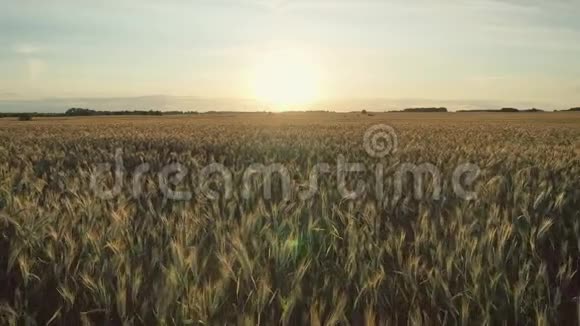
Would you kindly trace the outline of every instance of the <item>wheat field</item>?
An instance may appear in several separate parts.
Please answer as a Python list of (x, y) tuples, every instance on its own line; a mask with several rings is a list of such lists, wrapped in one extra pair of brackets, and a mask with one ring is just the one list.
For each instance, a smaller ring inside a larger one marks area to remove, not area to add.
[[(0, 120), (0, 325), (134, 325), (238, 325), (298, 324), (322, 325), (539, 324), (577, 324), (580, 282), (580, 113), (501, 114), (497, 113), (312, 113), (234, 113), (147, 117), (36, 118), (32, 121)], [(346, 175), (344, 187), (353, 189), (363, 182), (365, 191), (356, 197), (344, 196), (334, 168), (318, 178), (316, 194), (305, 200), (297, 194), (310, 187), (309, 178), (315, 165), (324, 161), (333, 167), (339, 158), (364, 165), (366, 170)], [(427, 175), (422, 199), (414, 195), (413, 180), (404, 177), (402, 194), (397, 196), (394, 176), (401, 164), (432, 164), (441, 174), (439, 190)], [(386, 123), (396, 131), (398, 150), (383, 157), (372, 157), (365, 151), (363, 134), (369, 127)], [(271, 197), (263, 196), (264, 179), (256, 178), (244, 186), (244, 172), (250, 164), (283, 165), (291, 181), (288, 197), (283, 191), (281, 177), (273, 176)], [(169, 185), (172, 191), (191, 190), (192, 196), (184, 200), (169, 199), (160, 186), (163, 167), (177, 162), (186, 172), (179, 183)], [(231, 170), (232, 193), (226, 197), (223, 179), (215, 175), (207, 182), (215, 197), (199, 191), (200, 170), (213, 163)], [(456, 167), (467, 162), (479, 168), (477, 177), (465, 186), (476, 196), (461, 199), (454, 190), (453, 175)], [(109, 163), (112, 168), (101, 175), (98, 184), (110, 190), (116, 185), (117, 152), (122, 160), (122, 184), (111, 198), (98, 197), (93, 182), (98, 164)], [(138, 167), (146, 163), (149, 169), (139, 178), (140, 194), (133, 193)], [(378, 163), (384, 178), (375, 178)]]

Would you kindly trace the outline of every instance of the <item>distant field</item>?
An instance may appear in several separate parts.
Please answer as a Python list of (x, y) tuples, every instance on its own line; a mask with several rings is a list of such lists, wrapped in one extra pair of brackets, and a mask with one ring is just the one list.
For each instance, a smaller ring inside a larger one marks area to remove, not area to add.
[[(563, 113), (284, 113), (210, 114), (151, 117), (34, 118), (31, 122), (0, 118), (0, 324), (46, 323), (63, 324), (262, 324), (465, 324), (576, 324), (580, 284), (580, 112)], [(360, 170), (346, 173), (339, 166)], [(372, 139), (373, 130), (384, 132)], [(271, 193), (263, 193), (271, 181)]]
[[(394, 121), (441, 120), (453, 122), (460, 121), (520, 121), (548, 123), (579, 123), (580, 115), (576, 112), (499, 113), (473, 112), (475, 113), (461, 112), (435, 113), (371, 112), (363, 114), (357, 112), (345, 113), (316, 112), (250, 113), (239, 113), (227, 112), (225, 113), (213, 113), (186, 115), (148, 116), (108, 116), (74, 117), (34, 118), (34, 122), (61, 121), (87, 122), (115, 120), (144, 121), (162, 121), (175, 119), (199, 122), (211, 120), (219, 122), (234, 122), (238, 123), (250, 121), (258, 123), (266, 123), (270, 121), (281, 121), (285, 123), (294, 123), (298, 121), (306, 121), (312, 123), (353, 122), (364, 123), (370, 121)], [(16, 122), (17, 118), (0, 118), (0, 124), (4, 125)]]

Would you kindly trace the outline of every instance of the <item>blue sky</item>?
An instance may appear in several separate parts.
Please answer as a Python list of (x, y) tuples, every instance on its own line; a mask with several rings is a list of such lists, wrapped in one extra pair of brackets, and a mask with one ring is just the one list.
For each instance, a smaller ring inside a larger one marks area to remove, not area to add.
[(234, 107), (236, 99), (252, 99), (251, 82), (256, 66), (269, 51), (298, 50), (312, 58), (320, 72), (319, 102), (364, 99), (446, 101), (514, 103), (536, 103), (554, 108), (580, 106), (580, 6), (577, 1), (451, 1), (361, 1), (349, 0), (289, 1), (275, 0), (153, 1), (149, 0), (91, 1), (54, 0), (50, 1), (3, 1), (0, 10), (0, 110), (17, 106), (21, 102), (98, 98), (124, 98), (161, 95), (214, 99), (230, 99)]

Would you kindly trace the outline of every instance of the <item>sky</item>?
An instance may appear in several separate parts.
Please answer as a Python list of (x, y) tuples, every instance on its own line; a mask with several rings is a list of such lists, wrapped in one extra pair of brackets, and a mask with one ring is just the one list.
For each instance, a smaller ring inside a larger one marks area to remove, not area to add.
[(284, 65), (286, 59), (275, 58), (280, 53), (299, 53), (316, 72), (306, 71), (292, 85), (310, 83), (316, 77), (316, 95), (309, 107), (319, 109), (365, 105), (380, 109), (406, 105), (454, 105), (459, 108), (481, 108), (526, 105), (549, 109), (563, 109), (580, 105), (580, 7), (579, 1), (496, 0), (385, 1), (361, 0), (236, 0), (164, 0), (105, 0), (101, 1), (67, 0), (1, 0), (0, 5), (0, 111), (63, 111), (71, 105), (83, 105), (115, 109), (130, 106), (136, 108), (158, 106), (185, 109), (251, 109), (262, 100), (256, 97), (254, 81), (262, 63), (276, 53), (274, 62)]

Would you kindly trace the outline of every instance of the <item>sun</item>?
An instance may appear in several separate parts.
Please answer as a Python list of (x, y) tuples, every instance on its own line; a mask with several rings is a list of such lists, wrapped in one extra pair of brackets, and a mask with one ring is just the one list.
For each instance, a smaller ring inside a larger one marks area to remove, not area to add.
[(318, 67), (311, 58), (300, 52), (287, 50), (285, 51), (274, 51), (266, 54), (261, 58), (261, 62), (257, 64), (254, 73), (254, 79), (253, 83), (254, 95), (259, 101), (276, 107), (276, 109), (290, 109), (311, 104), (317, 100), (319, 95), (319, 72)]

